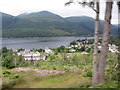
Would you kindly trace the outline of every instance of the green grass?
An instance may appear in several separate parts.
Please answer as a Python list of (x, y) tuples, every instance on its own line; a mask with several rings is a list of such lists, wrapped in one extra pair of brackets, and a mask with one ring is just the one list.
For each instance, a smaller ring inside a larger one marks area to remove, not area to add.
[[(42, 77), (37, 73), (32, 71), (24, 72), (11, 71), (12, 74), (17, 75), (15, 74), (20, 74), (22, 77), (19, 78), (14, 81), (10, 81), (12, 80), (10, 78), (6, 77), (3, 78), (3, 81), (5, 81), (7, 80), (12, 82), (7, 84), (3, 85), (6, 87), (7, 86), (15, 88), (87, 88), (89, 87), (91, 83), (92, 67), (92, 54), (88, 55), (82, 55), (78, 53), (75, 53), (71, 55), (66, 60), (66, 56), (64, 59), (63, 57), (65, 56), (61, 54), (55, 55), (59, 57), (57, 57), (53, 58), (55, 59), (51, 61), (41, 61), (39, 62), (39, 66), (35, 67), (31, 66), (27, 66), (27, 67), (47, 70), (58, 70), (65, 71), (65, 73), (64, 74), (60, 74), (49, 76)], [(117, 59), (117, 55), (114, 53), (110, 53), (109, 51), (106, 64), (105, 81), (106, 83), (98, 87), (99, 88), (113, 88), (117, 87), (117, 83), (116, 83), (118, 79), (117, 76), (117, 68), (115, 68), (116, 65), (118, 61)], [(64, 60), (65, 61), (67, 61), (67, 63), (62, 64), (63, 62), (63, 58)], [(3, 70), (3, 71), (8, 69), (2, 68)], [(56, 63), (57, 60), (60, 63)], [(69, 68), (71, 67), (76, 67), (74, 68)], [(55, 58), (59, 58), (58, 60)], [(76, 62), (78, 63), (73, 63)], [(92, 88), (91, 86), (90, 88)]]
[(34, 75), (28, 75), (21, 79), (22, 82), (20, 82), (13, 86), (13, 88), (65, 88), (80, 87), (81, 84), (90, 84), (90, 79), (88, 78), (86, 78), (79, 75), (81, 74), (77, 73), (69, 73), (54, 75), (45, 77), (41, 77), (36, 75), (32, 73)]

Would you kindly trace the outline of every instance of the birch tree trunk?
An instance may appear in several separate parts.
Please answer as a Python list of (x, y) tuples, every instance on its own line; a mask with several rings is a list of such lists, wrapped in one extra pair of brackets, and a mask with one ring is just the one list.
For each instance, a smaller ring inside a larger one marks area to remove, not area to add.
[(113, 2), (106, 2), (106, 6), (105, 17), (104, 29), (103, 33), (103, 37), (102, 46), (100, 59), (98, 71), (98, 83), (100, 84), (104, 82), (105, 76), (105, 68), (107, 56), (108, 47), (109, 39), (110, 30), (111, 22), (112, 12), (112, 8)]
[(93, 63), (93, 69), (92, 82), (92, 86), (96, 86), (98, 82), (97, 83), (97, 78), (98, 74), (97, 76), (98, 68), (98, 59), (97, 61), (98, 53), (98, 47), (99, 33), (100, 26), (99, 17), (99, 10), (100, 12), (99, 7), (99, 2), (96, 2), (96, 15), (95, 26), (94, 39), (94, 50)]

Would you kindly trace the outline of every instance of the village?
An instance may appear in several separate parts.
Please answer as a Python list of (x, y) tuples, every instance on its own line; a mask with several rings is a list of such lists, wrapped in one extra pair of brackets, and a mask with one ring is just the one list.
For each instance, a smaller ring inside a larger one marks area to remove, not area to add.
[[(61, 51), (61, 49), (64, 53), (66, 49), (68, 54), (69, 52), (70, 54), (74, 53), (78, 53), (86, 55), (86, 54), (93, 53), (93, 45), (94, 45), (92, 40), (88, 40), (87, 39), (83, 40), (79, 40), (71, 42), (70, 41), (70, 45), (66, 46), (62, 46), (58, 48), (60, 49), (59, 52), (57, 50), (57, 54), (58, 53), (60, 53)], [(16, 50), (15, 53), (18, 55), (22, 55), (23, 59), (26, 61), (35, 61), (42, 60), (46, 60), (48, 55), (51, 54), (55, 55), (57, 49), (54, 49), (54, 50), (47, 47), (40, 52), (39, 49), (35, 50), (31, 50), (27, 49)], [(109, 52), (115, 53), (119, 53), (118, 48), (119, 47), (113, 44), (109, 44), (108, 46), (109, 46), (108, 48)], [(99, 51), (97, 52), (100, 52), (102, 47), (101, 43), (99, 41), (98, 45), (98, 49)]]

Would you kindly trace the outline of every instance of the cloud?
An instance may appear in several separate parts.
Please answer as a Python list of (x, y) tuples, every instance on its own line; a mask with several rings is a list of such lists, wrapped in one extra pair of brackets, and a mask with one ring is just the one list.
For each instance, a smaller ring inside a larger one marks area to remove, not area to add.
[[(38, 12), (43, 10), (47, 10), (52, 12), (58, 14), (63, 17), (76, 16), (89, 16), (94, 18), (95, 17), (95, 13), (92, 9), (87, 7), (83, 8), (82, 6), (77, 4), (73, 4), (69, 6), (64, 6), (65, 3), (69, 1), (70, 0), (0, 0), (0, 11), (6, 13), (13, 15), (20, 15), (18, 14), (29, 12), (27, 13), (34, 12)], [(115, 4), (114, 2), (113, 13), (112, 23), (119, 23), (117, 22), (116, 22), (118, 18), (117, 17), (118, 15), (116, 2)], [(101, 19), (103, 20), (104, 18), (105, 8), (105, 4), (103, 1), (100, 6), (101, 6), (100, 11), (101, 9), (100, 14), (101, 12), (100, 16), (100, 20)]]

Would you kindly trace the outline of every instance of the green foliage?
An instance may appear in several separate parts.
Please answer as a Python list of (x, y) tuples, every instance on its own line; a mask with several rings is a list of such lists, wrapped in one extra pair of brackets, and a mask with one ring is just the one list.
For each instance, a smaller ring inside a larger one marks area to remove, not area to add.
[(2, 72), (4, 77), (9, 77), (11, 74), (11, 72), (7, 70), (6, 70)]
[(82, 47), (81, 47), (80, 51), (85, 51), (85, 46), (84, 46)]
[(22, 76), (19, 74), (12, 74), (11, 71), (6, 70), (2, 72), (3, 76), (5, 77), (9, 77), (13, 79), (16, 79)]
[(40, 65), (40, 61), (34, 61), (33, 64), (34, 67), (39, 67)]
[(9, 50), (5, 47), (4, 47), (1, 49), (2, 53), (7, 53), (8, 51)]
[(78, 68), (83, 69), (84, 67), (84, 65), (77, 65)]
[(103, 84), (96, 87), (97, 88), (117, 88), (118, 87), (118, 83), (116, 82), (112, 82), (110, 83), (103, 83)]
[(71, 72), (71, 70), (67, 68), (64, 68), (64, 71), (67, 72)]
[(84, 77), (92, 77), (92, 71), (88, 71), (84, 73), (81, 75)]
[(109, 44), (110, 43), (111, 44), (115, 44), (116, 46), (120, 46), (120, 37), (111, 37), (110, 40)]
[(60, 47), (56, 49), (58, 53), (59, 52), (64, 52), (65, 48), (64, 46), (60, 46)]
[(87, 84), (83, 84), (79, 86), (81, 87), (79, 88), (89, 88), (91, 86)]
[(25, 50), (21, 48), (16, 51), (19, 52)]
[(6, 56), (5, 58), (1, 58), (1, 60), (0, 60), (2, 64), (3, 67), (6, 67), (10, 69), (10, 68), (14, 68), (15, 66), (14, 65), (13, 58), (15, 57), (11, 56)]
[(72, 41), (71, 43), (70, 41), (70, 45), (76, 45), (76, 41)]
[[(39, 12), (37, 13), (33, 13), (26, 15), (21, 16), (17, 16), (17, 17), (2, 13), (3, 23), (3, 32), (2, 36), (5, 37), (34, 37), (51, 36), (64, 36), (75, 35), (79, 36), (84, 35), (89, 35), (89, 36), (94, 34), (94, 20), (93, 18), (84, 16), (80, 17), (73, 17), (63, 18), (58, 15), (54, 14), (50, 12)], [(111, 25), (111, 32), (113, 35), (117, 35), (117, 26)], [(104, 24), (103, 23), (105, 22), (101, 21), (100, 22), (101, 24), (100, 28), (100, 35), (102, 32), (103, 28), (102, 28)]]
[[(17, 67), (24, 66), (25, 63), (28, 63), (24, 61), (23, 57), (22, 56), (14, 55), (13, 56), (13, 52), (10, 48), (10, 50), (7, 50), (7, 53), (3, 53), (0, 57), (0, 62), (2, 66), (3, 67), (7, 67), (5, 68), (11, 69)], [(26, 64), (26, 65), (27, 65), (28, 64)]]
[(12, 75), (11, 78), (14, 79), (20, 78), (22, 76), (19, 74), (14, 74), (16, 75)]
[(53, 66), (53, 70), (56, 70), (55, 66), (54, 68)]
[(44, 52), (46, 50), (42, 49), (34, 49), (31, 51), (35, 52), (37, 51), (40, 52)]

